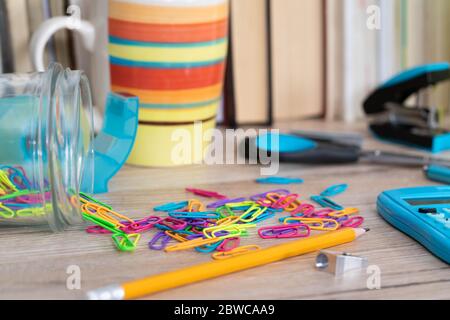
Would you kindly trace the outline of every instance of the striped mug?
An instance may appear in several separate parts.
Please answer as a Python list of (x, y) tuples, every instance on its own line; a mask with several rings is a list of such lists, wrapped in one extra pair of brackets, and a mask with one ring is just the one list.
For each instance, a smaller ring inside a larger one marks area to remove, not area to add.
[[(211, 137), (207, 133), (214, 128), (217, 111), (221, 103), (228, 42), (228, 25), (229, 5), (228, 0), (109, 0), (108, 21), (108, 44), (111, 90), (117, 92), (126, 92), (138, 96), (140, 101), (139, 124), (136, 140), (127, 163), (146, 166), (169, 166), (196, 163), (202, 160), (204, 151)], [(71, 28), (80, 33), (89, 45), (95, 39), (95, 27), (84, 20), (74, 29), (74, 22), (67, 20), (64, 27)]]

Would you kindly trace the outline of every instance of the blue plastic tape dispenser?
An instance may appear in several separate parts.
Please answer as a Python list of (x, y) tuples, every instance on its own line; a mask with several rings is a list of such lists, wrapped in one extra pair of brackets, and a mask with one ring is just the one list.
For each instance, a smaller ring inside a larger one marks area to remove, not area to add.
[(435, 255), (450, 265), (450, 186), (428, 186), (384, 191), (378, 196), (377, 207), (378, 213), (388, 222), (396, 228), (415, 239)]
[[(450, 149), (450, 133), (446, 130), (439, 127), (439, 114), (436, 108), (420, 105), (420, 97), (424, 90), (450, 79), (450, 64), (447, 62), (428, 64), (419, 66), (405, 71), (395, 76), (376, 89), (365, 101), (363, 105), (364, 110), (367, 115), (373, 115), (373, 119), (370, 124), (369, 127), (373, 134), (379, 138), (385, 140), (392, 142), (427, 150), (434, 153)], [(406, 105), (406, 100), (413, 95), (417, 95), (417, 106)]]
[[(93, 193), (100, 193), (107, 192), (108, 181), (119, 171), (127, 159), (132, 149), (136, 136), (138, 124), (138, 119), (139, 101), (137, 97), (123, 93), (109, 93), (106, 103), (104, 121), (102, 130), (96, 136), (94, 142), (94, 149), (93, 168), (88, 166), (84, 171), (81, 188), (82, 191), (88, 192), (92, 192), (92, 187), (88, 181), (93, 181)], [(92, 174), (94, 175), (92, 180)]]

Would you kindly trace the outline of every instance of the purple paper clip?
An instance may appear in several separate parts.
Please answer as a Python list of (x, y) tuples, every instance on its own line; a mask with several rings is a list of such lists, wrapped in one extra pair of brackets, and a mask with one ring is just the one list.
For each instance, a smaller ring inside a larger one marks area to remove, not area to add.
[(265, 198), (267, 194), (272, 193), (276, 193), (282, 195), (286, 195), (290, 194), (290, 191), (286, 189), (275, 189), (277, 190), (273, 190), (258, 194), (254, 195), (250, 197), (250, 200), (255, 201)]
[(205, 219), (187, 219), (186, 221), (188, 225), (195, 227), (206, 227), (208, 225), (208, 221)]
[(186, 239), (191, 240), (199, 238), (203, 238), (205, 236), (202, 234), (190, 234), (192, 235), (188, 235), (186, 238)]
[(221, 237), (226, 236), (230, 233), (228, 231), (222, 230), (214, 234), (216, 238), (217, 237)]
[[(154, 237), (149, 241), (148, 245), (149, 249), (156, 250), (162, 250), (166, 247), (168, 243), (171, 239), (172, 238), (163, 231), (156, 233)], [(158, 241), (160, 241), (160, 244), (157, 244)]]
[(211, 203), (207, 205), (207, 208), (217, 208), (222, 206), (228, 203), (235, 203), (242, 202), (246, 200), (246, 198), (238, 198), (234, 199), (224, 199)]
[(304, 216), (311, 217), (318, 217), (320, 218), (328, 216), (328, 214), (335, 211), (336, 210), (334, 210), (330, 208), (326, 208), (322, 209), (315, 211), (310, 214)]

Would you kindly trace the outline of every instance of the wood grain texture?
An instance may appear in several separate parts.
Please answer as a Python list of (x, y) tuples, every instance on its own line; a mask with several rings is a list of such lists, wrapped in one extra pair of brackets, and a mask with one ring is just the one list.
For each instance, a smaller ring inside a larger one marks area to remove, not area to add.
[[(379, 266), (381, 270), (381, 290), (368, 290), (366, 285), (367, 275), (341, 278), (315, 270), (313, 265), (315, 254), (309, 254), (245, 271), (155, 294), (149, 299), (404, 299), (450, 299), (450, 276), (449, 267), (431, 254), (418, 243), (390, 226), (377, 215), (375, 203), (377, 195), (385, 189), (434, 184), (425, 179), (421, 170), (362, 164), (354, 165), (326, 166), (282, 165), (280, 175), (303, 177), (305, 184), (290, 186), (291, 190), (300, 194), (303, 199), (318, 193), (331, 184), (348, 182), (349, 190), (334, 199), (341, 204), (360, 208), (370, 232), (352, 243), (334, 248), (367, 257), (370, 264)], [(80, 225), (63, 233), (55, 234), (30, 228), (3, 228), (0, 233), (0, 240), (3, 244), (0, 254), (0, 298), (53, 299), (81, 299), (87, 290), (110, 284), (134, 279), (210, 260), (210, 256), (192, 251), (168, 253), (148, 250), (147, 243), (154, 231), (144, 234), (136, 253), (117, 253), (109, 236), (86, 234)], [(173, 200), (184, 200), (192, 197), (183, 190), (188, 186), (214, 190), (232, 197), (250, 195), (267, 190), (272, 186), (256, 184), (253, 180), (259, 176), (259, 168), (254, 166), (197, 166), (168, 169), (148, 169), (127, 166), (111, 181), (111, 192), (99, 197), (121, 212), (133, 217), (142, 217), (153, 213), (152, 207)], [(282, 128), (337, 130), (351, 130), (348, 125), (318, 122), (284, 123)], [(82, 290), (66, 290), (66, 268), (70, 265), (77, 265), (81, 268)], [(260, 239), (252, 229), (248, 238), (243, 238), (243, 244), (258, 244), (264, 247), (272, 245), (278, 241)], [(369, 148), (380, 146), (378, 142), (368, 138), (366, 144)], [(398, 149), (393, 146), (382, 145), (389, 150)], [(361, 124), (352, 130), (361, 130), (365, 124)], [(274, 220), (264, 223), (272, 224)]]

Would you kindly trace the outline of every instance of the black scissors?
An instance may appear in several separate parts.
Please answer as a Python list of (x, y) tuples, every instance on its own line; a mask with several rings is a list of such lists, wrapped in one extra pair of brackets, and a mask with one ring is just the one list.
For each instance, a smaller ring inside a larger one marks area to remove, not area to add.
[(404, 153), (378, 150), (364, 150), (362, 147), (362, 138), (353, 135), (346, 137), (342, 135), (335, 136), (321, 133), (304, 131), (291, 134), (275, 134), (271, 133), (245, 139), (245, 154), (246, 158), (251, 159), (255, 158), (260, 159), (261, 153), (271, 157), (273, 153), (278, 153), (280, 162), (315, 164), (331, 164), (354, 163), (361, 161), (384, 164), (410, 166), (424, 166), (432, 164), (450, 167), (450, 160), (442, 158)]

